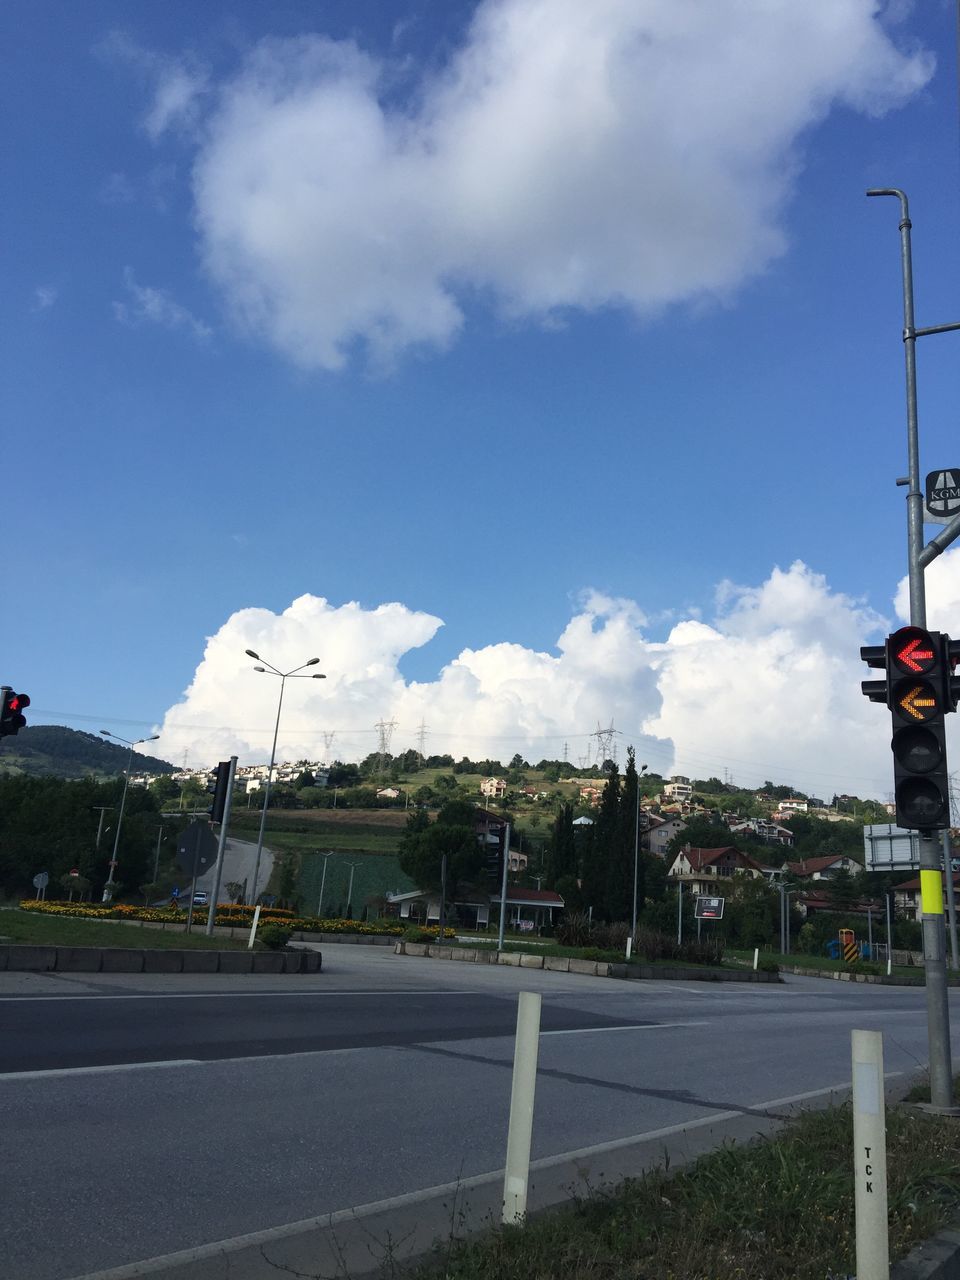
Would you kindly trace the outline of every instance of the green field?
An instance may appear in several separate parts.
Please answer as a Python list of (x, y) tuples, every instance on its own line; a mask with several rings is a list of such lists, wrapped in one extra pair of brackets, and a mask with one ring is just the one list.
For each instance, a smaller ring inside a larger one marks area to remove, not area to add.
[(205, 915), (188, 936), (181, 926), (169, 925), (162, 929), (129, 923), (118, 923), (77, 918), (59, 918), (14, 910), (5, 910), (0, 913), (0, 941), (46, 945), (134, 948), (139, 949), (243, 949), (247, 940), (222, 937), (207, 938), (203, 932), (206, 921)]
[(355, 862), (352, 899), (352, 915), (359, 919), (369, 898), (384, 896), (389, 892), (404, 892), (417, 887), (400, 869), (396, 856), (366, 853), (352, 856), (334, 854), (327, 859), (318, 854), (309, 853), (302, 855), (297, 894), (301, 901), (301, 909), (312, 913), (318, 910), (324, 860), (327, 864), (323, 901), (324, 907), (323, 914), (328, 916), (345, 914), (351, 864)]

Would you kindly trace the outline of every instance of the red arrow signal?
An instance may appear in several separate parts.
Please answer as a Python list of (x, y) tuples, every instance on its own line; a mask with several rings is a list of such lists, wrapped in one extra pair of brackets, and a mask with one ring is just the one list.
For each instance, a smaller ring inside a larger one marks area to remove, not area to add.
[(896, 661), (915, 674), (923, 673), (928, 668), (924, 664), (932, 662), (934, 658), (934, 652), (928, 640), (918, 636), (913, 636), (896, 654)]

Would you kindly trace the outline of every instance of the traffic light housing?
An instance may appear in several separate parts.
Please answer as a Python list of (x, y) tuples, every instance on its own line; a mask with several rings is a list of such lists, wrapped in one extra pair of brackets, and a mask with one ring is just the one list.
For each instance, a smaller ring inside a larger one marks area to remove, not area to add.
[(215, 823), (222, 823), (228, 792), (230, 777), (230, 761), (219, 762), (215, 772), (211, 774), (206, 788), (213, 796), (213, 804), (209, 811), (211, 821)]
[(902, 628), (888, 638), (886, 644), (886, 696), (892, 719), (892, 750), (894, 758), (894, 793), (897, 825), (908, 829), (931, 830), (948, 827), (950, 822), (949, 783), (945, 738), (945, 713), (955, 708), (953, 679), (950, 668), (950, 639), (942, 634), (911, 626)]
[(30, 705), (30, 699), (28, 695), (19, 693), (7, 686), (0, 686), (0, 693), (2, 693), (2, 707), (0, 707), (0, 736), (16, 735), (20, 729), (26, 726), (26, 719), (22, 711)]

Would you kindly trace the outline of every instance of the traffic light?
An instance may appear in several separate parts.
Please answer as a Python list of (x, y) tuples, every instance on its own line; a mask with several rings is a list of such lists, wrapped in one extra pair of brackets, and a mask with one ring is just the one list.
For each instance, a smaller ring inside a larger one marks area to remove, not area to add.
[(0, 709), (0, 736), (16, 735), (20, 729), (26, 726), (26, 721), (23, 710), (30, 705), (29, 695), (17, 693), (7, 686), (0, 686), (0, 693), (2, 693), (2, 709)]
[(230, 761), (219, 762), (216, 770), (208, 780), (207, 789), (213, 796), (213, 804), (209, 811), (211, 821), (215, 823), (222, 823), (228, 793), (231, 765)]
[[(886, 670), (887, 662), (886, 644), (874, 646), (862, 646), (860, 650), (861, 659), (870, 667)], [(861, 689), (864, 695), (873, 701), (887, 704), (887, 684), (886, 680), (861, 681)]]
[(896, 819), (897, 825), (910, 829), (930, 830), (949, 826), (949, 784), (945, 739), (945, 712), (955, 708), (953, 678), (950, 671), (950, 639), (938, 633), (911, 626), (902, 628), (886, 640), (887, 700), (892, 716)]

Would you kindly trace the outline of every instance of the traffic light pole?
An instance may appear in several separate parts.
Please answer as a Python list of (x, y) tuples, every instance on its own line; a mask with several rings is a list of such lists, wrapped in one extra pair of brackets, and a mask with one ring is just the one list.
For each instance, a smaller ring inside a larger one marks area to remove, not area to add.
[[(960, 534), (960, 518), (955, 518), (925, 550), (923, 544), (923, 496), (920, 486), (916, 364), (916, 337), (960, 328), (960, 323), (919, 330), (915, 328), (910, 218), (907, 197), (900, 189), (875, 189), (867, 192), (868, 196), (890, 195), (899, 199), (901, 211), (900, 229), (903, 298), (908, 466), (907, 487), (907, 527), (910, 621), (913, 626), (926, 628), (924, 567)], [(943, 903), (942, 858), (940, 842), (933, 830), (920, 831), (919, 847), (923, 944), (928, 1026), (928, 1048), (932, 1106), (938, 1109), (954, 1110)]]

